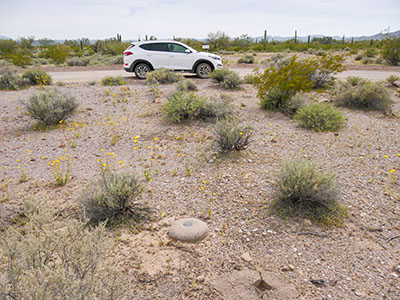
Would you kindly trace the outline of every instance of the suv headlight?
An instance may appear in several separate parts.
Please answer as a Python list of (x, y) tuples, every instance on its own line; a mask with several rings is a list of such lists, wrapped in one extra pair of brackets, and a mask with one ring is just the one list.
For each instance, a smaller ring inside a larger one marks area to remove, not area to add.
[(212, 59), (216, 60), (220, 60), (222, 59), (218, 56), (212, 55), (207, 55)]

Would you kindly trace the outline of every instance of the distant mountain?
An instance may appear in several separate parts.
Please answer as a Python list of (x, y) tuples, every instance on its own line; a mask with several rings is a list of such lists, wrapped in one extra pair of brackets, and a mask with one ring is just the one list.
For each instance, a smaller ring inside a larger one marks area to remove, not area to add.
[(4, 36), (0, 36), (0, 40), (3, 39), (11, 39), (11, 38)]

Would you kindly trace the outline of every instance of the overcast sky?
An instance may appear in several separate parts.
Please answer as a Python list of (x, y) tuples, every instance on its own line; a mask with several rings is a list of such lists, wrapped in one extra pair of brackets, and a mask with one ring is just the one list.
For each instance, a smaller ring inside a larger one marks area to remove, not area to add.
[(209, 32), (223, 31), (232, 38), (248, 33), (251, 37), (262, 36), (265, 28), (269, 35), (292, 36), (297, 29), (299, 37), (311, 34), (358, 36), (378, 33), (390, 27), (391, 31), (400, 30), (400, 0), (249, 0), (245, 1), (227, 0), (108, 0), (0, 0), (0, 35), (15, 38), (32, 36), (36, 38), (67, 39), (86, 37), (93, 39), (101, 39), (113, 37), (120, 33), (123, 39), (136, 39), (140, 36), (153, 35), (159, 38), (186, 37), (205, 38)]

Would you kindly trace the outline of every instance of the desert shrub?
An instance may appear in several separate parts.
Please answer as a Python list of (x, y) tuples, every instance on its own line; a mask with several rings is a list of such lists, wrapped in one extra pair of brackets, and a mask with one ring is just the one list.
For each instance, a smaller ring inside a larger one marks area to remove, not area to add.
[(179, 123), (186, 119), (192, 119), (197, 117), (199, 113), (201, 108), (205, 105), (206, 101), (205, 98), (198, 96), (192, 92), (187, 93), (181, 92), (176, 92), (169, 97), (167, 102), (164, 104), (163, 109), (167, 119), (175, 123)]
[(357, 61), (361, 61), (364, 57), (364, 54), (359, 54), (355, 56), (355, 60)]
[(372, 58), (364, 57), (361, 61), (362, 64), (366, 64), (365, 65), (374, 63), (374, 60)]
[(120, 65), (124, 64), (123, 63), (123, 56), (121, 55), (116, 56), (113, 60), (113, 64)]
[(345, 119), (342, 113), (333, 107), (329, 104), (316, 102), (312, 104), (301, 107), (296, 113), (294, 117), (297, 120), (305, 127), (310, 128), (317, 131), (336, 131), (343, 126)]
[(382, 52), (382, 56), (386, 63), (390, 65), (397, 66), (400, 62), (400, 37), (395, 38), (393, 37), (394, 38), (389, 38), (384, 41), (384, 47)]
[(137, 220), (141, 217), (139, 212), (143, 209), (137, 202), (140, 197), (142, 192), (142, 187), (134, 174), (115, 174), (108, 171), (103, 171), (101, 179), (88, 185), (81, 198), (81, 203), (83, 210), (83, 215), (94, 223), (102, 222), (107, 220), (111, 224), (115, 224), (128, 219), (133, 220)]
[(25, 86), (29, 85), (29, 81), (27, 79), (23, 79), (22, 77), (18, 75), (16, 70), (8, 66), (5, 66), (0, 68), (0, 89), (3, 90), (17, 90)]
[(206, 101), (200, 108), (196, 117), (197, 118), (202, 120), (211, 121), (225, 119), (229, 117), (232, 113), (233, 112), (233, 108), (231, 104), (227, 101), (225, 101), (221, 96), (220, 99), (213, 101)]
[(106, 238), (104, 226), (99, 226), (95, 229), (87, 228), (83, 222), (69, 221), (66, 225), (56, 221), (57, 212), (51, 208), (43, 201), (30, 201), (25, 203), (25, 208), (21, 216), (23, 224), (19, 226), (10, 227), (3, 233), (0, 242), (0, 255), (1, 259), (0, 272), (0, 299), (9, 300), (30, 300), (34, 299), (51, 300), (56, 299), (73, 300), (80, 299), (117, 300), (126, 295), (127, 288), (121, 288), (128, 283), (122, 276), (113, 262), (106, 267), (104, 260), (110, 248)]
[(255, 85), (258, 90), (257, 96), (261, 99), (261, 105), (264, 109), (271, 110), (286, 111), (291, 106), (291, 99), (296, 93), (304, 91), (305, 92), (310, 90), (314, 87), (314, 82), (309, 80), (310, 76), (316, 71), (316, 65), (315, 61), (308, 59), (301, 62), (297, 61), (296, 56), (293, 56), (287, 65), (280, 68), (272, 67), (265, 70), (265, 71), (255, 78)]
[(313, 221), (326, 224), (333, 223), (339, 223), (345, 214), (343, 209), (338, 203), (338, 190), (336, 185), (335, 174), (329, 171), (323, 172), (318, 171), (313, 164), (303, 161), (289, 161), (283, 163), (281, 166), (280, 174), (276, 181), (278, 189), (277, 194), (272, 205), (273, 210), (284, 216), (298, 217), (303, 218), (308, 218)]
[(42, 58), (38, 57), (40, 58), (35, 58), (33, 62), (34, 65), (45, 65), (49, 64), (49, 62), (46, 58)]
[(396, 81), (400, 81), (400, 77), (395, 75), (390, 75), (390, 76), (386, 78), (386, 82), (387, 81), (389, 85), (396, 87), (397, 87), (400, 85), (396, 83), (398, 82)]
[(366, 81), (367, 80), (361, 77), (355, 76), (348, 76), (346, 79), (346, 80), (350, 85), (354, 87), (355, 86), (357, 86), (361, 84), (365, 84)]
[(4, 56), (8, 56), (12, 54), (16, 51), (18, 47), (17, 43), (13, 40), (9, 39), (1, 39), (0, 42), (0, 55)]
[(71, 51), (71, 49), (69, 46), (62, 44), (58, 45), (52, 45), (47, 48), (41, 55), (42, 57), (51, 59), (55, 64), (64, 64), (66, 60), (66, 59)]
[(257, 75), (252, 74), (248, 74), (243, 77), (243, 82), (246, 84), (254, 84), (255, 82), (255, 76)]
[(220, 84), (223, 88), (228, 89), (236, 89), (240, 87), (241, 81), (240, 75), (236, 72), (231, 70), (225, 69), (221, 69), (219, 70), (214, 70), (210, 75), (211, 78), (216, 82)]
[(238, 63), (253, 64), (255, 63), (255, 59), (253, 55), (246, 55), (244, 56), (240, 58), (239, 57)]
[(120, 76), (114, 76), (116, 77), (111, 76), (107, 76), (103, 78), (102, 77), (101, 84), (105, 86), (114, 86), (123, 85), (127, 83), (121, 78), (123, 77)]
[(320, 57), (316, 59), (316, 68), (314, 72), (310, 76), (309, 80), (314, 82), (313, 88), (317, 88), (316, 89), (334, 85), (334, 75), (347, 69), (343, 64), (344, 56), (342, 55), (327, 55), (325, 54)]
[(56, 89), (52, 90), (48, 90), (34, 95), (28, 100), (30, 101), (24, 104), (30, 116), (35, 119), (41, 121), (47, 125), (54, 125), (67, 118), (74, 112), (78, 105), (74, 97), (64, 94), (59, 93)]
[(67, 59), (66, 62), (69, 67), (70, 66), (86, 66), (88, 65), (90, 60), (88, 58), (84, 58), (74, 57), (70, 59)]
[(30, 84), (35, 85), (51, 85), (52, 81), (52, 77), (42, 70), (37, 68), (34, 69), (30, 70), (29, 70), (25, 72), (22, 76), (22, 78), (29, 80)]
[(180, 74), (168, 69), (164, 68), (160, 68), (160, 69), (155, 70), (146, 74), (146, 79), (149, 84), (158, 84), (156, 83), (163, 84), (170, 84), (175, 83), (184, 79), (184, 77)]
[(11, 55), (10, 56), (11, 60), (14, 65), (23, 67), (32, 63), (32, 61), (31, 57), (26, 55), (22, 52), (19, 52), (19, 51)]
[(366, 57), (373, 58), (377, 55), (377, 51), (375, 49), (371, 48), (370, 48), (366, 50), (364, 54), (365, 54)]
[(54, 84), (57, 84), (55, 85), (61, 87), (66, 86), (66, 83), (61, 81), (58, 81)]
[(177, 90), (180, 91), (186, 92), (193, 91), (197, 91), (198, 89), (194, 81), (193, 81), (189, 79), (185, 79), (185, 80), (178, 81), (177, 85), (176, 86)]
[(334, 99), (337, 104), (343, 106), (350, 108), (362, 109), (369, 110), (377, 110), (387, 112), (391, 110), (392, 101), (388, 92), (380, 83), (374, 83), (366, 80), (360, 83), (356, 86), (352, 86), (349, 82), (343, 82), (338, 85), (334, 92)]
[(240, 151), (246, 149), (249, 145), (251, 141), (250, 139), (251, 135), (251, 128), (248, 126), (239, 125), (229, 120), (221, 120), (215, 125), (213, 129), (215, 138), (215, 143), (221, 152), (227, 153), (233, 151)]

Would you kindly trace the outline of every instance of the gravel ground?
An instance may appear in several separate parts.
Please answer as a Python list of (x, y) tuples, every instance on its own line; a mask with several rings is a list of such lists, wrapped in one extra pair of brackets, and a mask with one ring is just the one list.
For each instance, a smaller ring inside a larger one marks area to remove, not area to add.
[[(239, 91), (225, 91), (214, 85), (211, 80), (194, 79), (199, 88), (199, 93), (209, 98), (225, 93), (232, 96), (236, 116), (244, 123), (253, 127), (252, 143), (248, 149), (239, 155), (219, 156), (212, 149), (212, 124), (194, 121), (177, 125), (163, 119), (161, 107), (175, 86), (160, 86), (160, 96), (155, 98), (143, 81), (128, 80), (129, 95), (118, 87), (89, 86), (85, 83), (77, 83), (57, 88), (62, 92), (71, 93), (81, 104), (73, 117), (54, 129), (43, 131), (33, 130), (35, 123), (25, 113), (21, 102), (26, 100), (40, 88), (33, 87), (22, 91), (0, 91), (0, 177), (2, 188), (0, 192), (0, 223), (3, 227), (11, 220), (25, 194), (46, 195), (64, 218), (74, 218), (79, 210), (79, 198), (86, 184), (99, 176), (99, 159), (104, 163), (108, 153), (115, 153), (115, 158), (109, 158), (110, 166), (116, 170), (136, 173), (146, 187), (143, 198), (153, 210), (153, 221), (149, 221), (140, 232), (124, 226), (110, 233), (109, 238), (114, 244), (112, 255), (118, 258), (121, 269), (137, 283), (131, 288), (131, 299), (222, 299), (209, 283), (219, 275), (242, 269), (268, 270), (279, 273), (298, 289), (300, 299), (400, 299), (400, 274), (395, 269), (400, 263), (400, 239), (386, 240), (400, 234), (400, 183), (397, 175), (400, 171), (400, 119), (373, 112), (342, 110), (348, 120), (346, 126), (339, 133), (316, 133), (300, 127), (295, 121), (280, 113), (266, 112), (259, 107), (255, 89), (247, 84)], [(314, 161), (320, 168), (336, 171), (342, 203), (349, 208), (349, 216), (342, 227), (322, 228), (307, 222), (288, 221), (269, 214), (268, 205), (272, 201), (280, 160), (304, 158)], [(170, 221), (182, 217), (196, 217), (205, 220), (212, 232), (205, 240), (197, 244), (182, 244), (168, 240), (167, 232)], [(70, 154), (72, 177), (64, 187), (54, 186), (52, 161), (66, 153)], [(400, 114), (400, 99), (392, 92), (394, 113)], [(321, 287), (311, 284), (310, 279), (322, 279), (333, 284)], [(28, 180), (20, 184), (21, 172), (26, 172)], [(309, 231), (316, 234), (301, 234)]]

